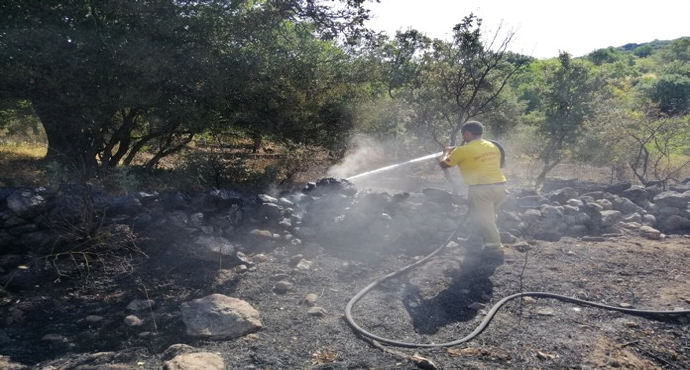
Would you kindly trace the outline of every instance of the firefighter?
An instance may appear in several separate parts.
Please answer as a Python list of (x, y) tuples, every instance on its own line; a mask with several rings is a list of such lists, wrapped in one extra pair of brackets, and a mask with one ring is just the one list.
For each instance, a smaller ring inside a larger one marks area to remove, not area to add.
[(500, 206), (507, 198), (506, 179), (501, 169), (504, 163), (505, 153), (500, 144), (482, 139), (484, 128), (479, 121), (469, 121), (462, 126), (460, 131), (463, 141), (460, 146), (445, 148), (439, 162), (442, 168), (457, 166), (462, 174), (464, 181), (469, 187), (468, 200), (471, 219), (477, 227), (483, 242), (483, 250), (491, 255), (503, 255), (500, 235), (496, 225), (497, 212)]

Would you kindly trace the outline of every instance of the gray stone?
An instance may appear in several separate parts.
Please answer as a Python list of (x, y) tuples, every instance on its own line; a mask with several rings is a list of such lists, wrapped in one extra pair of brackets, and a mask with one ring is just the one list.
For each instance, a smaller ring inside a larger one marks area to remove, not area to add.
[(570, 199), (567, 201), (567, 205), (577, 207), (581, 207), (585, 204), (584, 203), (582, 200), (578, 199)]
[(124, 324), (130, 327), (137, 327), (142, 325), (145, 323), (140, 318), (134, 315), (129, 315), (124, 318)]
[(623, 197), (615, 197), (612, 202), (613, 209), (617, 210), (624, 214), (629, 214), (634, 212), (643, 213), (644, 211), (643, 209), (628, 199)]
[(530, 224), (535, 222), (541, 218), (542, 214), (539, 210), (535, 209), (528, 209), (522, 214), (521, 219), (525, 222), (530, 223)]
[(653, 240), (661, 240), (661, 233), (660, 231), (649, 226), (641, 226), (639, 229), (640, 235), (646, 238)]
[(187, 353), (181, 354), (164, 363), (164, 370), (221, 370), (225, 369), (225, 363), (220, 355), (208, 352), (199, 352), (195, 353)]
[(543, 218), (550, 219), (561, 219), (563, 218), (562, 207), (558, 207), (549, 205), (543, 205), (539, 208)]
[(650, 214), (647, 214), (643, 216), (643, 224), (646, 225), (654, 227), (656, 225), (657, 221), (655, 216)]
[(653, 202), (660, 208), (667, 207), (684, 208), (682, 209), (688, 208), (688, 202), (690, 202), (690, 192), (682, 193), (671, 191), (666, 191), (657, 195), (653, 198)]
[(586, 225), (590, 223), (591, 219), (591, 217), (587, 214), (583, 212), (580, 212), (575, 214), (569, 215), (564, 216), (564, 220), (566, 224), (571, 226), (576, 225)]
[(206, 297), (183, 303), (181, 307), (182, 317), (187, 329), (187, 334), (191, 336), (217, 340), (237, 338), (260, 330), (262, 325), (259, 312), (248, 303), (239, 299), (219, 294), (214, 294)]
[(623, 216), (622, 220), (620, 221), (627, 222), (632, 222), (641, 223), (642, 221), (642, 216), (638, 213), (634, 212), (636, 213), (631, 213)]
[(279, 294), (284, 294), (291, 290), (293, 286), (293, 284), (287, 281), (283, 280), (282, 281), (278, 281), (275, 285), (273, 289), (273, 291)]
[(690, 219), (685, 218), (677, 215), (673, 215), (664, 219), (659, 225), (660, 229), (668, 233), (673, 233), (684, 232), (690, 230)]
[(607, 227), (612, 226), (619, 222), (622, 218), (623, 216), (621, 212), (620, 211), (612, 210), (606, 210), (601, 212), (602, 219), (602, 223), (601, 226), (603, 227)]
[(532, 196), (527, 196), (519, 198), (516, 201), (517, 206), (523, 208), (537, 208), (543, 204), (548, 204), (549, 202), (548, 198), (538, 195)]
[(127, 307), (128, 310), (134, 312), (142, 311), (147, 310), (151, 310), (155, 305), (155, 301), (150, 299), (135, 299), (129, 303)]
[(6, 204), (9, 210), (18, 216), (24, 218), (32, 218), (45, 211), (47, 203), (45, 198), (36, 191), (27, 189), (21, 189), (15, 191), (6, 198)]
[(312, 307), (308, 309), (308, 315), (320, 317), (326, 316), (327, 312), (328, 311), (321, 307)]
[(191, 253), (194, 258), (205, 261), (213, 262), (217, 263), (224, 258), (231, 257), (235, 257), (236, 250), (236, 246), (226, 238), (218, 236), (201, 235), (196, 238), (192, 247), (191, 245)]
[(682, 212), (681, 209), (674, 207), (670, 207), (666, 206), (664, 207), (658, 208), (657, 212), (655, 212), (659, 215), (664, 216), (681, 215)]
[(598, 204), (605, 210), (609, 210), (613, 209), (613, 206), (612, 202), (607, 199), (600, 199), (596, 201), (596, 204)]
[(264, 194), (260, 194), (257, 196), (259, 204), (260, 203), (279, 203), (278, 199), (268, 195)]

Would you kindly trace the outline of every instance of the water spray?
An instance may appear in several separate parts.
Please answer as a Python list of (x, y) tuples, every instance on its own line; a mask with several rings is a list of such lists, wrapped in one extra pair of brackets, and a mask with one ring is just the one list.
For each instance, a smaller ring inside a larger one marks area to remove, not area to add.
[(390, 170), (410, 164), (438, 157), (444, 153), (442, 151), (437, 153), (431, 154), (421, 157), (409, 160), (408, 161), (392, 165), (380, 168), (353, 176), (346, 178), (346, 180), (352, 180), (374, 174)]

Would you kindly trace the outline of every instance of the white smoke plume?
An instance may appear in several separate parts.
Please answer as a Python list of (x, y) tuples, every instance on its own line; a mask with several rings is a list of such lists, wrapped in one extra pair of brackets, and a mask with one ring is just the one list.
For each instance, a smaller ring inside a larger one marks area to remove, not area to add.
[(351, 145), (355, 149), (344, 157), (340, 163), (333, 166), (326, 172), (330, 176), (340, 178), (345, 178), (377, 168), (380, 164), (385, 163), (385, 149), (383, 144), (379, 143), (373, 138), (362, 135), (357, 135), (353, 140)]

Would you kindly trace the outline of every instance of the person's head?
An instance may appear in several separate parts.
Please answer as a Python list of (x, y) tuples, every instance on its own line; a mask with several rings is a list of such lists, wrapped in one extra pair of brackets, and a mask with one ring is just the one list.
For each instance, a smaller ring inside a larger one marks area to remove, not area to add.
[(484, 127), (480, 122), (476, 121), (468, 121), (462, 126), (460, 131), (464, 141), (470, 141), (479, 138), (483, 135)]

